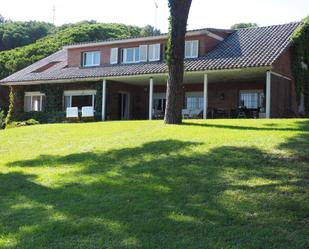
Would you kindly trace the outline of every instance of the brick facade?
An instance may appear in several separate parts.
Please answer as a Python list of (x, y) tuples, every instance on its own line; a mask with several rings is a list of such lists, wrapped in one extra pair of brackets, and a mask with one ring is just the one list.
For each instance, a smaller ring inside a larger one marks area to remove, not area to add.
[[(292, 59), (291, 61), (292, 52), (290, 48), (289, 48), (280, 56), (274, 64), (272, 70), (275, 72), (285, 76), (291, 78), (291, 81), (287, 82), (285, 81), (287, 80), (281, 79), (282, 83), (283, 81), (283, 86), (289, 93), (288, 95), (284, 95), (286, 99), (282, 100), (286, 103), (288, 102), (290, 106), (289, 108), (290, 112), (294, 113), (295, 116), (298, 112), (298, 106), (296, 94), (295, 81), (293, 76), (292, 67)], [(276, 79), (277, 82), (280, 79)], [(277, 88), (279, 87), (277, 86), (273, 86)], [(278, 114), (277, 112), (276, 115)]]
[[(107, 81), (107, 102), (106, 106), (107, 120), (118, 120), (121, 118), (120, 113), (120, 97), (119, 93), (128, 93), (130, 100), (129, 119), (135, 120), (148, 118), (149, 96), (149, 87), (146, 85), (139, 85), (129, 84), (113, 81)], [(237, 81), (214, 83), (209, 83), (208, 92), (208, 108), (222, 108), (228, 111), (236, 108), (239, 104), (239, 94), (241, 90), (265, 90), (265, 79), (255, 80), (257, 79), (249, 81)], [(41, 85), (34, 85), (30, 86), (14, 86), (15, 100), (15, 114), (23, 112), (24, 108), (24, 92), (39, 91), (42, 89)], [(97, 82), (73, 83), (62, 85), (64, 91), (69, 90), (83, 90), (87, 89), (96, 90), (103, 82)], [(185, 92), (203, 92), (203, 83), (197, 84), (184, 84), (184, 104), (185, 102)], [(166, 86), (158, 85), (154, 87), (154, 93), (162, 93), (166, 91)]]
[[(93, 46), (78, 48), (72, 48), (68, 49), (68, 67), (80, 67), (82, 64), (82, 53), (92, 51), (101, 51), (101, 65), (108, 64), (110, 63), (110, 58), (111, 48), (119, 48), (118, 55), (118, 63), (121, 63), (121, 49), (131, 47), (137, 47), (140, 45), (161, 44), (161, 48), (160, 55), (161, 60), (165, 60), (165, 49), (167, 40), (164, 38), (159, 39), (155, 39), (150, 41), (138, 42), (116, 43), (112, 45)], [(218, 40), (206, 35), (200, 35), (196, 36), (190, 36), (187, 40), (199, 40), (199, 56), (202, 56), (213, 49), (219, 42)], [(221, 35), (225, 35), (224, 33)]]
[(7, 110), (8, 106), (8, 87), (0, 86), (0, 109), (3, 110)]

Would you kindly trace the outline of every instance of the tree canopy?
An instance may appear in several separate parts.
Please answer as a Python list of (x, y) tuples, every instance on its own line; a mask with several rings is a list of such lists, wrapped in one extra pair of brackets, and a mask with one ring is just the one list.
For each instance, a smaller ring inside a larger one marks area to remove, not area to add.
[(74, 24), (68, 24), (49, 30), (50, 34), (42, 38), (37, 40), (33, 43), (25, 46), (5, 51), (0, 51), (0, 79), (1, 79), (57, 51), (64, 45), (81, 42), (103, 40), (114, 38), (128, 38), (136, 36), (140, 36), (149, 35), (149, 32), (155, 31), (149, 26), (142, 28), (135, 26), (130, 26), (122, 24), (104, 23), (97, 23), (94, 21), (84, 21)]
[(0, 16), (0, 51), (7, 50), (26, 45), (30, 44), (43, 37), (49, 34), (55, 27), (51, 23), (33, 21), (27, 22), (16, 22), (8, 21), (4, 20), (4, 18)]
[(292, 68), (296, 86), (296, 91), (298, 99), (298, 103), (302, 94), (304, 97), (305, 113), (306, 117), (309, 117), (309, 58), (309, 16), (302, 21), (301, 25), (297, 28), (292, 36), (293, 45)]
[(232, 24), (231, 29), (237, 29), (250, 28), (254, 28), (258, 27), (258, 24), (256, 23), (238, 23), (233, 25)]

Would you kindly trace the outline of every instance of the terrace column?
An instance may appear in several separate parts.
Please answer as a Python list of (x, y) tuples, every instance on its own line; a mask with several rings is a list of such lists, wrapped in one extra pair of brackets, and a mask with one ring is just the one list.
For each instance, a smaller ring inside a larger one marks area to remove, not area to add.
[(153, 79), (151, 76), (149, 83), (149, 120), (152, 120), (152, 116), (153, 102)]
[(105, 121), (106, 117), (106, 79), (103, 79), (102, 86), (102, 121)]
[(207, 115), (208, 103), (208, 75), (206, 74), (204, 74), (204, 79), (203, 96), (203, 119), (207, 119)]
[(268, 119), (270, 118), (271, 106), (271, 71), (267, 71), (266, 76), (266, 118)]

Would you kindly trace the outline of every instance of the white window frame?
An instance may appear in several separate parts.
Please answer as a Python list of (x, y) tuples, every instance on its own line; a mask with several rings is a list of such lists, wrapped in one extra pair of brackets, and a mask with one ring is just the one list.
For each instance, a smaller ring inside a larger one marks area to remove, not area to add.
[[(42, 104), (43, 102), (43, 98), (45, 95), (44, 93), (38, 92), (25, 92), (24, 96), (26, 97), (30, 97), (30, 106), (29, 111), (26, 111), (25, 100), (24, 101), (24, 111), (27, 112), (32, 112), (34, 111), (41, 112), (43, 108)], [(39, 109), (37, 110), (33, 110), (32, 107), (33, 101), (33, 97), (40, 97)]]
[[(63, 98), (68, 97), (69, 97), (69, 106), (66, 107), (72, 107), (72, 97), (75, 96), (86, 96), (91, 95), (92, 97), (92, 107), (95, 108), (95, 98), (97, 91), (95, 90), (88, 89), (86, 90), (80, 90), (64, 91), (64, 95)], [(65, 104), (64, 102), (63, 100), (63, 104)]]
[[(261, 89), (256, 89), (254, 90), (240, 90), (239, 93), (239, 104), (241, 104), (241, 94), (264, 94), (264, 91)], [(257, 104), (258, 106), (255, 108), (263, 108), (263, 103), (258, 103)], [(248, 107), (246, 108), (251, 109), (251, 107)], [(259, 96), (257, 97), (259, 98)], [(259, 101), (259, 99), (257, 100)], [(260, 104), (260, 107), (259, 105)]]
[[(99, 51), (86, 51), (88, 52), (83, 52), (83, 54), (82, 59), (83, 59), (82, 63), (83, 67), (89, 67), (100, 66), (101, 62), (101, 52)], [(91, 55), (91, 59), (92, 63), (90, 64), (85, 64), (86, 59), (85, 61), (87, 55)], [(99, 63), (94, 63), (95, 58), (95, 54), (99, 54)]]
[[(124, 48), (122, 49), (123, 53), (122, 63), (127, 64), (138, 63), (140, 62), (139, 55), (137, 59), (136, 56), (137, 58), (136, 53), (137, 49), (140, 52), (139, 50), (141, 49), (138, 47), (130, 47), (128, 48)], [(133, 49), (133, 61), (127, 61), (127, 52), (129, 49)]]
[[(160, 44), (151, 44), (150, 46), (149, 44), (148, 51), (148, 57), (150, 62), (156, 61), (160, 61), (160, 56), (161, 48)], [(156, 53), (157, 52), (159, 53)]]
[[(199, 52), (199, 40), (187, 40), (189, 41), (185, 41), (185, 58), (187, 59), (194, 58), (198, 58)], [(191, 54), (187, 56), (187, 46), (191, 47), (190, 48), (190, 53), (188, 54)], [(196, 51), (194, 51), (194, 44), (196, 44)]]
[[(139, 62), (147, 62), (148, 60), (148, 45), (140, 45), (139, 48), (140, 52), (139, 50)], [(141, 57), (144, 55), (144, 58)]]
[(111, 48), (110, 53), (110, 64), (118, 64), (118, 48)]

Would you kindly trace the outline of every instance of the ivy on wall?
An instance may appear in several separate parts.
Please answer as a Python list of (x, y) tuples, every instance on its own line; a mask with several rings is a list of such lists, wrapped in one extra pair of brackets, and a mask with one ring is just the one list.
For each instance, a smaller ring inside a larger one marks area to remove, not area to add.
[(296, 29), (292, 37), (293, 45), (292, 67), (293, 73), (295, 80), (296, 86), (296, 90), (298, 101), (299, 103), (301, 94), (304, 94), (305, 110), (305, 115), (309, 117), (309, 59), (309, 16), (303, 20), (301, 25)]
[(14, 110), (14, 90), (12, 86), (10, 86), (9, 101), (9, 107), (7, 115), (5, 120), (5, 124), (8, 125), (10, 123), (11, 123)]
[(41, 85), (41, 92), (45, 93), (46, 97), (45, 112), (58, 112), (63, 110), (63, 96), (64, 88), (63, 84), (43, 84), (45, 85)]
[(99, 84), (98, 83), (96, 91), (97, 89), (95, 104), (96, 115), (97, 119), (100, 119), (101, 118), (102, 108), (102, 84)]

